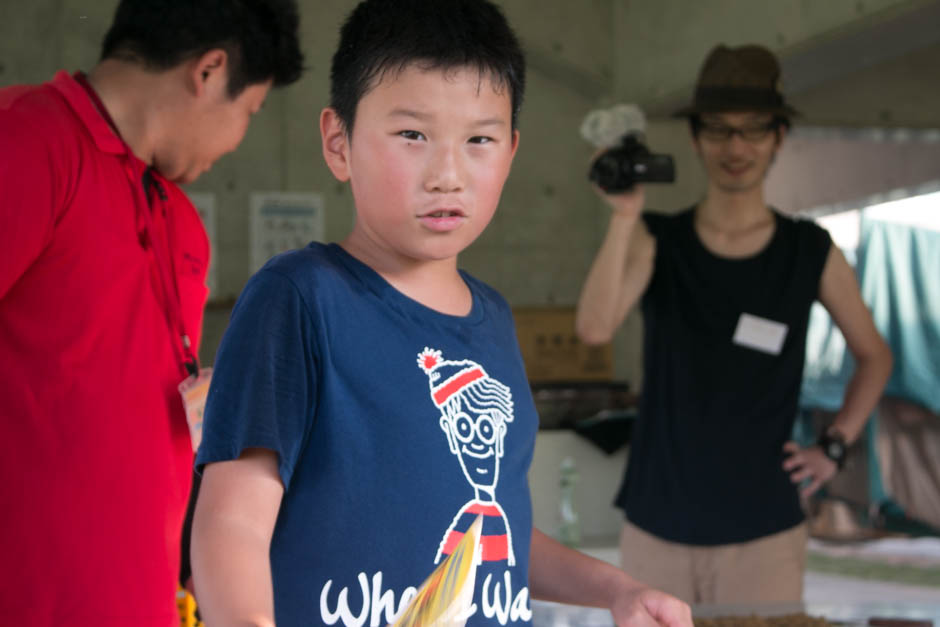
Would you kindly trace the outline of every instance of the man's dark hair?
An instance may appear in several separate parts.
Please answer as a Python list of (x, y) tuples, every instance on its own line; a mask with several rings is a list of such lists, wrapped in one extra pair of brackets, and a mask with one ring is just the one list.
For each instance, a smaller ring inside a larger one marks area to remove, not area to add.
[[(791, 126), (791, 119), (787, 116), (778, 114), (774, 115), (770, 123), (779, 140), (779, 131), (781, 128), (789, 130)], [(688, 116), (689, 124), (691, 133), (694, 138), (697, 138), (704, 123), (698, 113)]]
[(332, 61), (331, 76), (331, 107), (336, 111), (348, 135), (352, 130), (358, 103), (369, 90), (376, 86), (387, 72), (400, 72), (413, 63), (424, 69), (439, 69), (443, 71), (465, 67), (476, 68), (498, 88), (509, 90), (512, 109), (512, 128), (516, 129), (525, 87), (525, 59), (517, 38), (499, 8), (487, 0), (364, 0), (351, 13), (342, 27), (339, 44)]
[(299, 20), (296, 0), (122, 0), (116, 10), (112, 24), (103, 41), (101, 59), (121, 59), (141, 64), (149, 70), (160, 71), (167, 70), (214, 49), (224, 49), (228, 55), (228, 95), (234, 99), (248, 86), (272, 80), (274, 86), (288, 85), (299, 78), (303, 69), (303, 55), (300, 50), (297, 35)]

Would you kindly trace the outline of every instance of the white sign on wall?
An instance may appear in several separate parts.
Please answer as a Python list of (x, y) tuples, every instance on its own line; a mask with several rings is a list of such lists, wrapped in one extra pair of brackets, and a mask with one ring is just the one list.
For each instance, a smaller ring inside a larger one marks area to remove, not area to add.
[(324, 237), (323, 196), (315, 193), (267, 192), (255, 192), (250, 197), (252, 242), (251, 249), (251, 273), (256, 272), (272, 257), (280, 253), (304, 247), (312, 241), (322, 241)]

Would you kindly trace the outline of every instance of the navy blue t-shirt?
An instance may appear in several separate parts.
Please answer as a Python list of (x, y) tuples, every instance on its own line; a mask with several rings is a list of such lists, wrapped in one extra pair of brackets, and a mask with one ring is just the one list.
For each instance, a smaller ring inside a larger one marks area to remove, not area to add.
[(337, 245), (316, 244), (276, 257), (251, 279), (237, 303), (217, 357), (196, 466), (237, 458), (244, 448), (259, 447), (276, 451), (285, 492), (274, 531), (270, 555), (275, 596), (275, 617), (279, 626), (329, 624), (378, 626), (393, 622), (422, 582), (451, 550), (477, 514), (484, 514), (482, 562), (478, 568), (474, 595), (475, 611), (466, 624), (528, 624), (531, 617), (527, 578), (532, 519), (527, 479), (538, 423), (507, 303), (493, 289), (463, 273), (474, 303), (468, 316), (451, 316), (436, 312), (407, 297)]

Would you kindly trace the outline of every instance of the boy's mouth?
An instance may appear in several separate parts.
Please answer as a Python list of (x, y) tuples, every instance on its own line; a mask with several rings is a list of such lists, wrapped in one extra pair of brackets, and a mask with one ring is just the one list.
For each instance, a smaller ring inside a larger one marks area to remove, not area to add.
[(437, 209), (421, 215), (420, 217), (440, 218), (459, 217), (464, 217), (465, 214), (460, 209)]
[(435, 232), (449, 232), (459, 228), (466, 220), (466, 215), (461, 209), (455, 208), (444, 208), (442, 209), (434, 209), (421, 214), (418, 217), (419, 221), (428, 229)]

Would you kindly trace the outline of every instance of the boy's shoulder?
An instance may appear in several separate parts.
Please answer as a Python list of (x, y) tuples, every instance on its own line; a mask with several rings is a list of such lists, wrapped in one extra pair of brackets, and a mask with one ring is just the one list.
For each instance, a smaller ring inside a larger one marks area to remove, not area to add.
[(328, 280), (332, 276), (343, 271), (344, 267), (336, 250), (337, 245), (312, 242), (307, 246), (275, 255), (264, 264), (258, 274), (263, 274), (267, 272), (275, 273), (284, 277), (299, 285), (317, 281)]
[(270, 259), (249, 279), (249, 286), (263, 291), (279, 289), (286, 285), (291, 285), (294, 291), (309, 305), (338, 289), (342, 289), (357, 280), (342, 260), (341, 250), (338, 245), (312, 242), (305, 247), (278, 254)]

